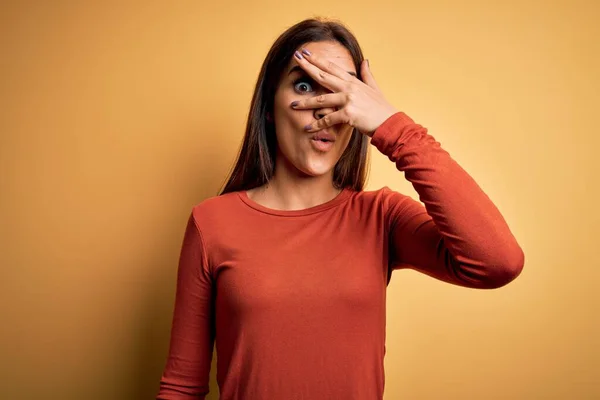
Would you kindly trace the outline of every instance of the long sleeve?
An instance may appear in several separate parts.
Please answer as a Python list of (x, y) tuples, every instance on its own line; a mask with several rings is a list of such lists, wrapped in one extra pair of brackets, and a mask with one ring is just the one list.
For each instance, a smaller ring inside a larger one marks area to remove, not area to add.
[(209, 375), (212, 358), (214, 337), (213, 285), (201, 234), (196, 224), (192, 213), (188, 221), (181, 250), (178, 269), (176, 294), (168, 358), (161, 379), (157, 400), (165, 400), (204, 399), (209, 392)]
[(394, 163), (399, 171), (404, 171), (406, 179), (411, 182), (424, 205), (407, 196), (386, 188), (386, 225), (389, 229), (390, 247), (390, 271), (401, 268), (411, 268), (443, 281), (466, 287), (485, 289), (498, 288), (512, 281), (521, 273), (524, 263), (524, 254), (498, 209), (467, 172), (459, 166), (431, 135), (427, 134), (427, 129), (417, 124), (404, 113), (398, 112), (386, 120), (373, 134), (371, 143)]

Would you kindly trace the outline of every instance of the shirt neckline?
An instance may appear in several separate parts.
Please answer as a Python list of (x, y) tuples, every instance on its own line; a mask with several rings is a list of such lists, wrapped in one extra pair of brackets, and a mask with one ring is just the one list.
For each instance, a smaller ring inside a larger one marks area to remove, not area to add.
[(304, 209), (294, 210), (281, 210), (268, 208), (254, 201), (248, 197), (246, 189), (237, 192), (238, 196), (245, 204), (254, 209), (263, 213), (279, 216), (302, 216), (320, 212), (333, 207), (343, 202), (349, 198), (352, 193), (350, 188), (345, 187), (336, 197), (324, 203)]

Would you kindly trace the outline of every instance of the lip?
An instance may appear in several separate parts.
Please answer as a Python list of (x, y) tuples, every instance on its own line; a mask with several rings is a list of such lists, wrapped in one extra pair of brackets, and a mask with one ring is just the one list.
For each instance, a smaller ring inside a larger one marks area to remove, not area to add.
[(314, 140), (318, 140), (325, 139), (329, 141), (330, 142), (335, 142), (336, 138), (333, 134), (325, 130), (321, 130), (317, 132), (312, 136), (313, 141)]
[(319, 151), (324, 153), (330, 151), (334, 146), (334, 141), (325, 142), (311, 138), (310, 140), (311, 144), (315, 150)]

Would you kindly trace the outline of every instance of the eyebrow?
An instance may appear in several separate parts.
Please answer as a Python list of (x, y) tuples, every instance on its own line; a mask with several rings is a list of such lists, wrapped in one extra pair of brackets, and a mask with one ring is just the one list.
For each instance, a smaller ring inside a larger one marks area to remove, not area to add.
[[(301, 71), (299, 72), (307, 73), (298, 65), (296, 65), (292, 67), (288, 73), (288, 75), (296, 71)], [(347, 72), (355, 77), (357, 77), (357, 75), (355, 72), (351, 71), (347, 71)]]

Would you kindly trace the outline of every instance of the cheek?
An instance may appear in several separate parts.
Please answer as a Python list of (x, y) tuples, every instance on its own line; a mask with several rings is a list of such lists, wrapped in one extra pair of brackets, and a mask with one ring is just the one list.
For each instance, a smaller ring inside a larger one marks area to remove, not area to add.
[(353, 131), (354, 129), (352, 126), (348, 125), (344, 125), (341, 132), (340, 132), (342, 137), (344, 138), (344, 148), (348, 145), (352, 138)]
[[(295, 134), (304, 132), (304, 127), (314, 120), (311, 110), (295, 110), (290, 107), (277, 106), (279, 107), (275, 107), (274, 114), (276, 129), (288, 131), (293, 131)], [(291, 103), (293, 99), (288, 102)]]

